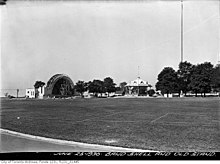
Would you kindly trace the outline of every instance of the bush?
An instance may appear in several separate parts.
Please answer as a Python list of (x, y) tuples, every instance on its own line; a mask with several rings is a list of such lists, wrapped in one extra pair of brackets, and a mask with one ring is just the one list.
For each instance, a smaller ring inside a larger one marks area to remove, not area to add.
[(156, 92), (152, 89), (148, 90), (147, 92), (149, 96), (153, 96), (155, 93)]

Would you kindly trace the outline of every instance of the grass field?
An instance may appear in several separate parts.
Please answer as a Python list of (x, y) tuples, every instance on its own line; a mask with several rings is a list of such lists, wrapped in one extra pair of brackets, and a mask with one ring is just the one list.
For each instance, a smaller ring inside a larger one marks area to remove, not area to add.
[(220, 98), (174, 98), (170, 99), (162, 98), (152, 98), (140, 99), (136, 98), (124, 99), (123, 98), (117, 99), (111, 98), (109, 99), (80, 99), (66, 100), (62, 99), (58, 100), (1, 100), (1, 127), (7, 129), (34, 135), (82, 142), (125, 147), (165, 151), (220, 151)]

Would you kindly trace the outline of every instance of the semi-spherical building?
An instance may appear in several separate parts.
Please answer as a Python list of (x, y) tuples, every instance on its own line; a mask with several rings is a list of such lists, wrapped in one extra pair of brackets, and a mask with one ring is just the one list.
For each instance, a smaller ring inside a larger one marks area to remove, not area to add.
[(74, 84), (70, 77), (64, 74), (57, 74), (53, 76), (52, 76), (47, 83), (45, 90), (45, 96), (48, 97), (52, 97), (56, 96), (60, 97), (72, 96), (74, 91)]

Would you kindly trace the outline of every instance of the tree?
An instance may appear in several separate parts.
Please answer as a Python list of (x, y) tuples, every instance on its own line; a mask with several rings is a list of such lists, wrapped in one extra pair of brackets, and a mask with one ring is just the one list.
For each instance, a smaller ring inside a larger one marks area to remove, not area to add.
[(193, 65), (190, 63), (186, 61), (184, 62), (180, 62), (178, 71), (177, 72), (178, 79), (179, 93), (181, 92), (179, 91), (183, 91), (185, 94), (186, 96), (186, 93), (190, 90), (189, 83), (190, 85), (190, 80), (192, 72)]
[(203, 93), (205, 97), (205, 93), (210, 92), (211, 90), (211, 81), (213, 73), (213, 65), (209, 62), (204, 62), (206, 63), (199, 64), (193, 67), (192, 72), (191, 78), (190, 79), (190, 83), (189, 85), (191, 89), (196, 95), (197, 97), (197, 93)]
[(109, 95), (109, 93), (117, 91), (116, 90), (115, 84), (116, 85), (115, 83), (114, 83), (112, 78), (108, 77), (106, 78), (105, 78), (103, 83), (104, 87), (104, 91), (107, 92), (108, 92), (108, 97)]
[(153, 96), (155, 94), (155, 90), (153, 89), (151, 89), (147, 91), (147, 93), (149, 96)]
[(90, 80), (89, 82), (85, 82), (85, 90), (88, 91), (89, 90), (89, 86), (92, 82)]
[(118, 87), (116, 87), (117, 92), (118, 91), (122, 91), (122, 94), (125, 94), (126, 90), (126, 87), (127, 83), (125, 82), (121, 82)]
[(44, 86), (46, 84), (44, 82), (40, 81), (36, 81), (34, 85), (35, 91), (36, 91), (35, 96), (36, 97), (38, 97), (39, 93), (37, 89)]
[(159, 73), (158, 78), (158, 82), (156, 84), (156, 90), (161, 90), (161, 93), (164, 94), (166, 93), (168, 95), (170, 93), (172, 93), (178, 90), (178, 83), (177, 74), (173, 68), (169, 67), (166, 67)]
[(120, 88), (123, 92), (125, 90), (127, 83), (125, 82), (121, 82), (119, 85)]
[(216, 65), (218, 66), (214, 67), (213, 72), (211, 79), (211, 86), (214, 92), (220, 92), (220, 65)]
[(103, 81), (99, 80), (92, 80), (94, 81), (90, 83), (88, 87), (90, 93), (95, 93), (96, 97), (97, 95), (97, 93), (101, 93), (101, 94), (105, 92), (104, 83)]
[(125, 92), (126, 90), (126, 88), (127, 82), (121, 82), (119, 85), (121, 91)]
[(81, 95), (82, 98), (83, 96), (83, 94), (87, 89), (86, 83), (84, 81), (80, 81), (80, 80), (76, 83), (75, 87), (76, 91), (80, 93)]
[(44, 86), (46, 84), (44, 82), (40, 81), (36, 81), (34, 85), (34, 88), (37, 89)]

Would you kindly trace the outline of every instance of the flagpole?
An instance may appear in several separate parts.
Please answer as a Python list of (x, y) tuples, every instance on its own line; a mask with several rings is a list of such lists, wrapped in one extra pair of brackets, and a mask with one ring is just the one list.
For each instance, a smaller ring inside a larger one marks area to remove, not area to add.
[(183, 62), (183, 0), (181, 0), (181, 62)]
[(219, 2), (219, 32), (218, 30), (219, 34), (219, 47), (218, 58), (217, 65), (219, 65), (220, 67), (220, 0)]

